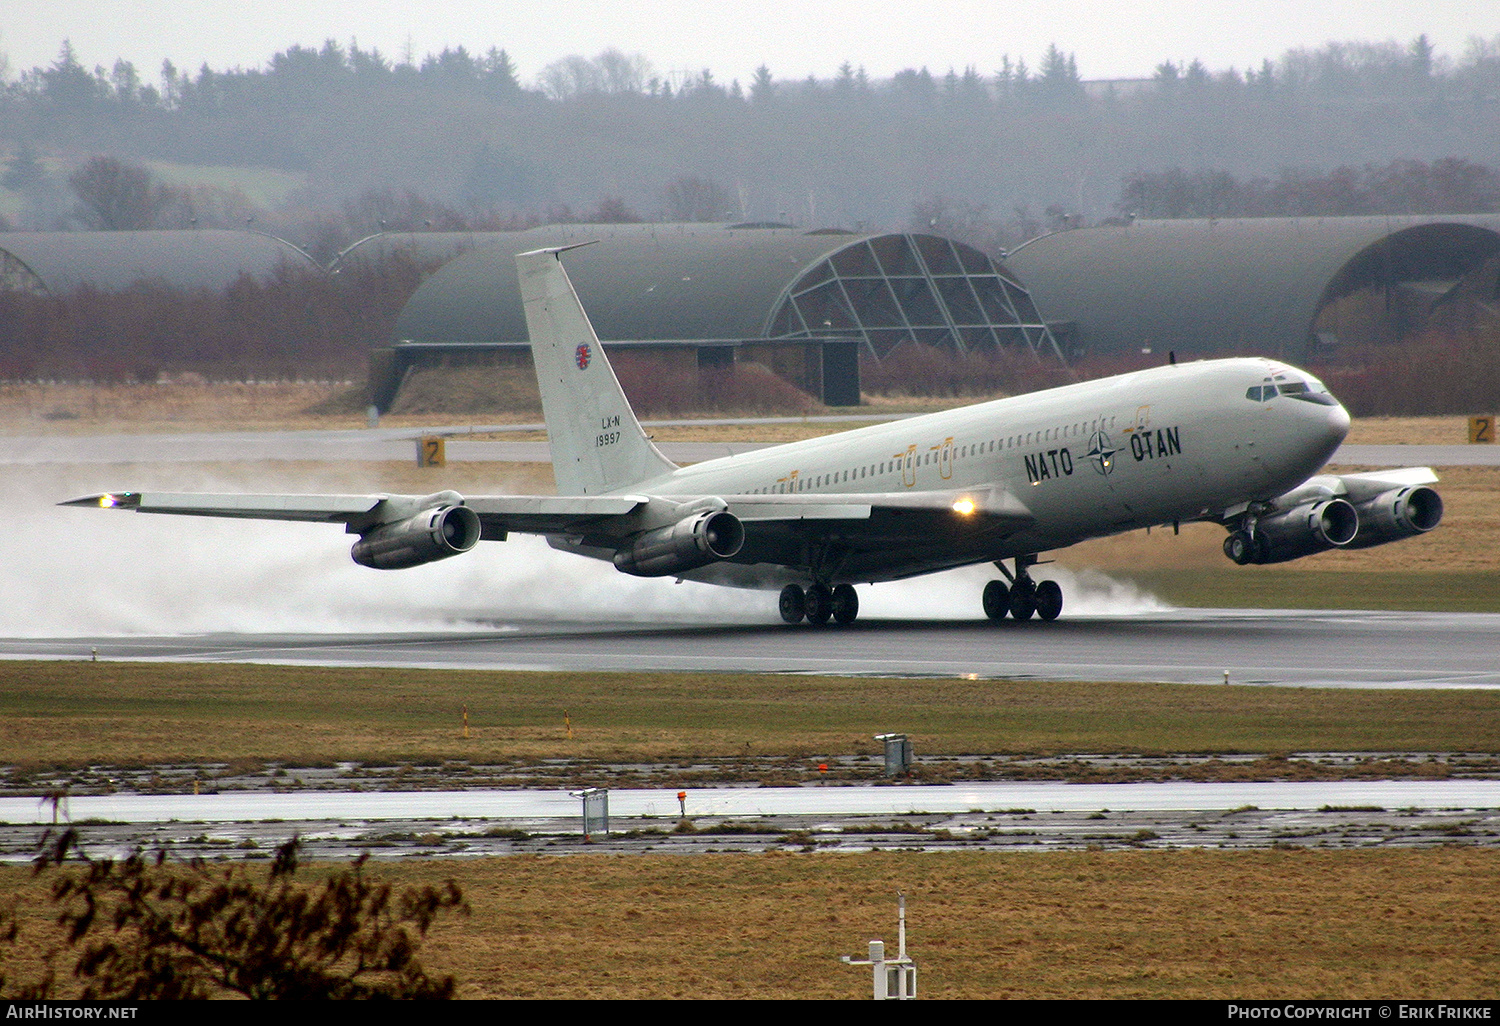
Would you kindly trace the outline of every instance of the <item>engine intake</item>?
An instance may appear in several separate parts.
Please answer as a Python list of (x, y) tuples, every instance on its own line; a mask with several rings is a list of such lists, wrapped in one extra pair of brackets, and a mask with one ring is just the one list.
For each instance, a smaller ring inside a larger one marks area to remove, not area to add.
[(644, 532), (634, 537), (614, 554), (613, 561), (619, 571), (637, 576), (650, 577), (675, 575), (732, 557), (738, 553), (745, 539), (744, 526), (733, 514), (721, 510), (697, 513), (668, 526)]
[(1298, 506), (1282, 514), (1260, 519), (1256, 526), (1253, 552), (1250, 561), (1263, 564), (1283, 562), (1332, 548), (1349, 546), (1361, 532), (1361, 519), (1354, 506), (1344, 499), (1331, 499)]
[(1363, 548), (1386, 543), (1428, 532), (1439, 525), (1443, 514), (1443, 503), (1437, 492), (1430, 487), (1416, 486), (1393, 489), (1356, 506), (1359, 519), (1358, 537), (1347, 547)]
[(406, 520), (379, 526), (364, 533), (350, 550), (354, 562), (367, 567), (390, 570), (410, 568), (450, 557), (471, 550), (480, 539), (481, 527), (478, 515), (467, 506), (448, 506), (428, 509)]

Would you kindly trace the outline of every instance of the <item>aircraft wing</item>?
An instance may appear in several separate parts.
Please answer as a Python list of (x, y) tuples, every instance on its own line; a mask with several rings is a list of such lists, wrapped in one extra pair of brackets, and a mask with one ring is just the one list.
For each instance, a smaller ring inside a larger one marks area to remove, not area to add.
[(296, 495), (141, 492), (117, 492), (91, 495), (65, 501), (58, 505), (123, 510), (136, 512), (255, 519), (350, 524), (370, 516), (388, 496), (379, 494), (361, 495)]
[(1033, 522), (1030, 512), (1008, 492), (991, 490), (925, 492), (651, 497), (644, 495), (568, 496), (462, 496), (452, 491), (423, 496), (387, 494), (236, 494), (153, 492), (119, 492), (94, 494), (65, 501), (59, 505), (161, 514), (341, 524), (352, 534), (441, 506), (465, 505), (478, 515), (485, 538), (503, 538), (506, 533), (626, 535), (640, 529), (639, 514), (659, 510), (653, 519), (670, 519), (672, 509), (724, 508), (748, 524), (770, 525), (815, 521), (864, 521), (889, 513), (922, 513), (970, 517), (991, 527), (1021, 528)]
[(341, 524), (353, 534), (442, 506), (468, 505), (478, 515), (486, 537), (503, 538), (507, 530), (535, 533), (576, 531), (578, 525), (629, 514), (650, 501), (644, 496), (565, 497), (533, 496), (481, 496), (467, 499), (452, 491), (423, 496), (392, 494), (226, 494), (155, 492), (124, 492), (96, 494), (69, 500), (59, 505), (123, 510), (146, 513)]
[(1363, 503), (1393, 489), (1417, 487), (1438, 482), (1438, 477), (1430, 467), (1409, 467), (1349, 474), (1329, 474), (1314, 476), (1296, 488), (1274, 500), (1275, 506), (1283, 510), (1328, 498), (1344, 498), (1355, 504)]

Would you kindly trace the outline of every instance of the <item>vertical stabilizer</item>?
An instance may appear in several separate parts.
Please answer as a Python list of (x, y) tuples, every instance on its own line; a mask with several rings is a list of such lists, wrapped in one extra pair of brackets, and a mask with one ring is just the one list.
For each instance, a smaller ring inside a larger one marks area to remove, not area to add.
[(593, 495), (627, 488), (677, 469), (650, 442), (631, 409), (558, 256), (571, 246), (520, 253), (516, 257), (526, 318), (559, 495)]

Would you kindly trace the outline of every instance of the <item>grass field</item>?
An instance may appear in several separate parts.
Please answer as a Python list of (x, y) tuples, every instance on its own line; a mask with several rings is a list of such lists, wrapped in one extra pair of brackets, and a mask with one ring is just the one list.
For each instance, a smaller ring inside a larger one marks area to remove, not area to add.
[[(200, 664), (0, 661), (0, 747), (6, 762), (24, 768), (195, 762), (287, 762), (315, 766), (348, 759), (372, 764), (578, 760), (581, 775), (590, 763), (686, 760), (744, 755), (808, 758), (878, 753), (872, 735), (897, 728), (910, 734), (923, 756), (1093, 752), (1220, 752), (1283, 753), (1299, 751), (1500, 752), (1500, 693), (1485, 690), (1423, 691), (1133, 684), (881, 679), (740, 674), (643, 674), (491, 672)], [(468, 707), (471, 737), (462, 736), (462, 708)]]
[[(840, 965), (838, 955), (864, 956), (867, 939), (883, 938), (894, 951), (897, 890), (907, 894), (909, 950), (919, 965), (919, 994), (927, 998), (1157, 998), (1492, 999), (1500, 988), (1500, 899), (1495, 852), (1457, 849), (1333, 854), (1291, 849), (1246, 853), (1200, 851), (1031, 855), (908, 852), (602, 857), (591, 855), (380, 864), (373, 873), (401, 885), (453, 879), (461, 885), (473, 912), (440, 921), (420, 951), (428, 971), (456, 975), (460, 997), (627, 998), (869, 998), (870, 970)], [(17, 983), (34, 975), (51, 938), (41, 884), (20, 867), (0, 867), (0, 888), (27, 909), (21, 942), (5, 970)]]

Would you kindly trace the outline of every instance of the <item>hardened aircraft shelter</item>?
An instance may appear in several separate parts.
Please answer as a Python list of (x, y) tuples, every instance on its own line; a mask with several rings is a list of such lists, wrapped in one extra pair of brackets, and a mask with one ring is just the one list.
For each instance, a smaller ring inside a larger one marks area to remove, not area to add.
[[(931, 234), (860, 234), (834, 229), (806, 230), (781, 224), (712, 224), (549, 225), (516, 233), (476, 233), (463, 236), (474, 249), (450, 260), (418, 288), (396, 322), (394, 347), (372, 367), (372, 392), (378, 407), (388, 403), (409, 368), (458, 358), (481, 347), (521, 345), (528, 338), (514, 265), (514, 254), (539, 248), (586, 244), (564, 258), (570, 275), (602, 341), (609, 346), (691, 349), (702, 364), (753, 358), (835, 405), (858, 402), (858, 352), (879, 359), (905, 343), (956, 350), (1024, 347), (1051, 360), (1062, 357), (1022, 283), (980, 250)], [(450, 235), (390, 233), (370, 239), (342, 259), (357, 259), (361, 247), (384, 252), (407, 245), (416, 259), (442, 258), (454, 243)]]
[(1040, 310), (1054, 326), (1070, 354), (1113, 355), (1152, 349), (1190, 355), (1265, 354), (1296, 361), (1337, 350), (1342, 343), (1393, 342), (1445, 310), (1500, 299), (1500, 214), (1463, 215), (1147, 220), (1064, 231), (1032, 240), (1010, 253), (1005, 264), (1026, 282)]
[(102, 291), (121, 291), (143, 280), (185, 289), (222, 289), (244, 274), (256, 277), (270, 276), (286, 265), (321, 274), (323, 269), (300, 249), (268, 234), (245, 230), (197, 229), (152, 231), (0, 232), (0, 289), (42, 295), (58, 295), (84, 285)]

